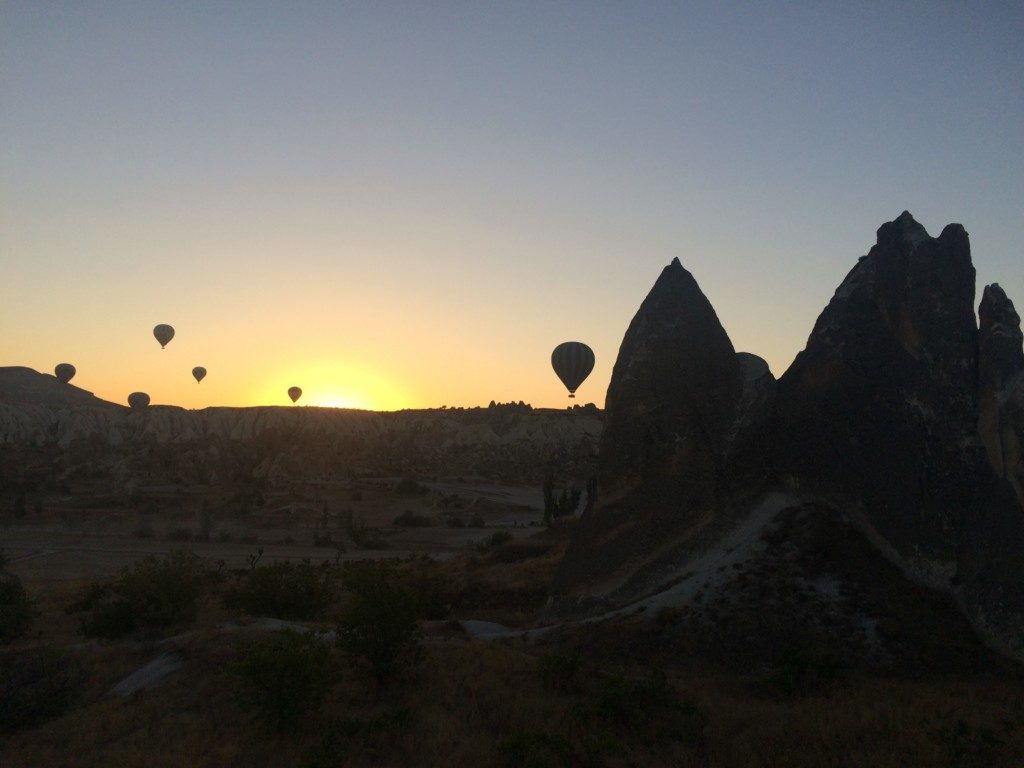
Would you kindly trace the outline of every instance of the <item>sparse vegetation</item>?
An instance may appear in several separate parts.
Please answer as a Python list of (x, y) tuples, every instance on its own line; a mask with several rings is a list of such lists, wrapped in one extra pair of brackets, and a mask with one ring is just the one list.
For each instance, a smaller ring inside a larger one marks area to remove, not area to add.
[(207, 585), (205, 560), (189, 552), (177, 550), (161, 558), (149, 556), (124, 569), (114, 583), (89, 586), (81, 599), (67, 609), (69, 613), (86, 613), (81, 622), (80, 630), (86, 637), (116, 638), (138, 631), (162, 630), (193, 621), (199, 600)]
[(238, 698), (243, 707), (253, 712), (262, 721), (280, 732), (294, 731), (304, 720), (317, 713), (323, 700), (337, 677), (330, 648), (311, 634), (285, 629), (261, 638), (239, 650), (240, 657), (232, 669), (239, 682)]
[(253, 616), (264, 616), (288, 620), (310, 620), (323, 617), (335, 598), (336, 588), (336, 571), (328, 567), (303, 563), (278, 562), (268, 566), (253, 568), (241, 574), (237, 585), (227, 590), (224, 597), (225, 606), (242, 610)]
[(78, 664), (72, 657), (52, 649), (44, 647), (21, 651), (8, 651), (0, 654), (0, 735), (30, 728), (59, 716), (68, 710), (78, 696), (84, 676)]
[(407, 509), (394, 518), (393, 525), (400, 527), (430, 527), (433, 523), (432, 519), (427, 515), (419, 514)]
[(345, 571), (344, 582), (350, 594), (338, 625), (337, 640), (340, 648), (368, 665), (379, 687), (391, 682), (414, 656), (419, 634), (418, 621), (423, 611), (419, 595), (391, 565), (385, 562), (364, 562), (350, 565)]
[(511, 533), (507, 531), (496, 531), (486, 537), (477, 544), (477, 551), (484, 553), (488, 553), (505, 544), (512, 541), (513, 537)]

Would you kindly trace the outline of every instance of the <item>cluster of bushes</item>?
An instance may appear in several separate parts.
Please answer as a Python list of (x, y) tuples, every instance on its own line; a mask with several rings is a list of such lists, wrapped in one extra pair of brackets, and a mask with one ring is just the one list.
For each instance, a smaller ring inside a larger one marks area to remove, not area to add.
[(79, 630), (87, 637), (117, 638), (139, 631), (161, 630), (194, 621), (200, 599), (210, 582), (209, 571), (203, 559), (187, 551), (174, 551), (161, 558), (149, 556), (124, 569), (113, 583), (93, 585), (87, 589), (82, 598), (67, 609), (68, 614), (83, 613)]
[(253, 616), (264, 616), (287, 620), (310, 620), (323, 618), (335, 601), (337, 592), (337, 572), (327, 566), (302, 563), (279, 562), (271, 565), (257, 568), (253, 561), (253, 567), (239, 576), (239, 583), (225, 591), (224, 602), (227, 607), (239, 609)]
[(505, 544), (512, 541), (513, 535), (507, 531), (497, 531), (487, 536), (478, 543), (476, 547), (479, 552), (484, 554), (488, 553)]
[[(419, 621), (425, 612), (422, 593), (395, 568), (386, 563), (368, 561), (350, 565), (344, 570), (343, 579), (349, 595), (337, 625), (335, 646), (371, 673), (378, 690), (394, 683), (418, 657)], [(231, 668), (239, 683), (239, 697), (242, 704), (264, 722), (281, 732), (293, 730), (319, 712), (324, 698), (341, 677), (334, 649), (320, 635), (283, 629), (240, 648), (239, 659)], [(350, 721), (351, 734), (373, 731), (377, 726), (369, 721)], [(344, 736), (343, 729), (332, 731), (332, 740)], [(254, 570), (281, 573), (280, 569), (265, 568)]]
[(433, 521), (429, 516), (415, 513), (411, 510), (406, 510), (394, 518), (393, 525), (400, 527), (429, 527), (433, 525)]

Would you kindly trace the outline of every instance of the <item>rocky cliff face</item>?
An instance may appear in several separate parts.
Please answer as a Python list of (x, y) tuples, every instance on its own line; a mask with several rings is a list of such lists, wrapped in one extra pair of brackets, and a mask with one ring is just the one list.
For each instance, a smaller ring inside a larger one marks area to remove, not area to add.
[[(795, 508), (838, 520), (831, 529), (862, 537), (881, 561), (888, 560), (909, 580), (905, 598), (919, 600), (910, 580), (947, 593), (990, 645), (1024, 658), (1024, 507), (1020, 504), (1021, 354), (1019, 319), (997, 286), (986, 290), (980, 334), (973, 311), (975, 275), (966, 231), (953, 223), (934, 239), (906, 212), (878, 230), (875, 247), (855, 265), (818, 319), (806, 347), (777, 383), (755, 357), (736, 356), (709, 303), (676, 261), (665, 270), (626, 333), (608, 393), (606, 430), (602, 438), (597, 501), (581, 521), (554, 588), (563, 607), (596, 598), (612, 604), (663, 591), (685, 593), (678, 583), (712, 564), (732, 562), (734, 548), (764, 535)], [(782, 546), (799, 582), (801, 563), (815, 561), (830, 543), (792, 540)], [(871, 575), (838, 561), (823, 569), (845, 575), (842, 590), (867, 590)], [(728, 600), (736, 579), (708, 578)]]

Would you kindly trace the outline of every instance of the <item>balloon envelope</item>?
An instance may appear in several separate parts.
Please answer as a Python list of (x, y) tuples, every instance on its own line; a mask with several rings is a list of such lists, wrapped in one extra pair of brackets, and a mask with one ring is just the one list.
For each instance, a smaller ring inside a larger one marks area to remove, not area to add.
[(302, 395), (302, 390), (298, 387), (294, 386), (288, 389), (288, 395), (294, 404)]
[(175, 336), (175, 331), (172, 326), (165, 324), (157, 324), (153, 330), (153, 335), (161, 345), (163, 349), (171, 340)]
[(134, 410), (140, 410), (144, 409), (149, 405), (150, 401), (149, 395), (143, 392), (133, 392), (128, 396), (127, 400), (130, 407)]
[(207, 374), (206, 368), (199, 366), (192, 369), (192, 374), (197, 382), (201, 382)]
[(76, 375), (76, 368), (72, 365), (68, 363), (60, 363), (55, 368), (55, 376), (63, 383), (67, 383)]
[(551, 357), (551, 364), (556, 374), (569, 391), (569, 397), (573, 397), (576, 390), (590, 374), (595, 364), (595, 356), (590, 347), (581, 342), (569, 341), (558, 345), (553, 351)]

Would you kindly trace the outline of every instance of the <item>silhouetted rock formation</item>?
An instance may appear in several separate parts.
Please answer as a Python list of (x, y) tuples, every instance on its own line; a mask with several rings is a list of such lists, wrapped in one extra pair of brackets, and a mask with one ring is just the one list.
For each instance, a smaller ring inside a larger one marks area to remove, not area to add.
[(1012, 303), (997, 283), (985, 288), (979, 311), (979, 410), (978, 429), (987, 451), (991, 465), (997, 474), (1012, 484), (1023, 508), (1024, 506), (1024, 355), (1019, 317)]
[(940, 582), (952, 577), (950, 555), (955, 549), (963, 511), (976, 505), (975, 467), (984, 458), (977, 452), (976, 429), (977, 336), (973, 308), (975, 278), (967, 234), (959, 224), (948, 225), (935, 240), (907, 212), (878, 230), (876, 246), (853, 268), (818, 319), (806, 347), (779, 381), (777, 400), (777, 467), (784, 475), (798, 478), (812, 491), (848, 498), (861, 505), (869, 524), (905, 558)]
[(726, 468), (728, 451), (739, 430), (738, 413), (741, 400), (751, 409), (757, 398), (755, 390), (764, 373), (749, 359), (739, 360), (712, 307), (689, 272), (675, 259), (665, 268), (631, 322), (622, 343), (606, 399), (605, 426), (599, 449), (600, 496), (597, 505), (589, 510), (566, 557), (558, 580), (562, 584), (592, 583), (605, 593), (622, 587), (621, 578), (635, 578), (637, 568), (655, 564), (671, 540), (665, 533), (706, 524), (717, 509), (730, 506)]
[[(781, 518), (811, 508), (838, 521), (825, 527), (866, 538), (878, 556), (896, 565), (906, 577), (951, 595), (985, 641), (1008, 654), (1024, 657), (1024, 507), (1020, 504), (1022, 356), (1018, 316), (997, 286), (986, 290), (980, 336), (973, 310), (975, 275), (966, 231), (953, 223), (934, 239), (906, 212), (878, 230), (876, 246), (852, 269), (818, 319), (806, 347), (777, 383), (758, 357), (735, 354), (713, 310), (690, 275), (676, 261), (666, 268), (627, 331), (609, 386), (596, 501), (580, 522), (554, 586), (561, 606), (586, 606), (593, 598), (613, 605), (666, 590), (682, 595), (680, 583), (712, 565), (738, 569), (733, 549), (744, 546), (759, 558), (751, 537), (776, 535)], [(795, 564), (821, 557), (800, 547), (829, 545), (802, 539), (785, 545)], [(869, 583), (838, 562), (833, 570), (857, 582), (843, 586), (855, 592)], [(705, 585), (730, 596), (732, 580), (711, 576)]]

